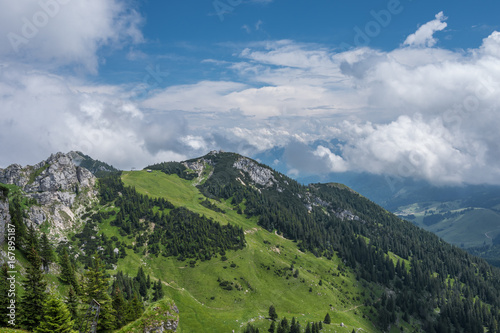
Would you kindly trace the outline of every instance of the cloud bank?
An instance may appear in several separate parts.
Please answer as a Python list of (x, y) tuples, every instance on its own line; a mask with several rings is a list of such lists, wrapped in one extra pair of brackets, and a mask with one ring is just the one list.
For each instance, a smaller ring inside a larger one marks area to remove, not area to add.
[[(439, 12), (433, 20), (424, 24), (397, 49), (386, 52), (366, 47), (343, 51), (326, 45), (301, 43), (290, 40), (274, 40), (237, 45), (232, 57), (224, 59), (205, 59), (200, 62), (229, 75), (202, 80), (195, 83), (157, 87), (137, 99), (137, 89), (126, 85), (97, 85), (86, 79), (66, 74), (61, 70), (69, 67), (89, 74), (98, 73), (102, 49), (136, 45), (144, 40), (140, 30), (143, 19), (124, 2), (116, 0), (90, 1), (82, 8), (77, 1), (48, 0), (43, 3), (58, 3), (59, 10), (35, 36), (15, 50), (7, 37), (1, 41), (0, 50), (0, 168), (12, 163), (35, 163), (55, 151), (79, 150), (122, 168), (139, 167), (165, 160), (179, 160), (203, 154), (212, 149), (222, 149), (251, 155), (278, 147), (288, 148), (285, 160), (292, 174), (357, 171), (427, 180), (435, 184), (500, 183), (500, 97), (500, 32), (486, 36), (477, 49), (453, 51), (439, 48), (433, 33), (446, 29), (446, 16)], [(30, 21), (41, 9), (38, 2), (24, 0), (0, 3), (0, 30), (4, 36), (12, 32), (22, 37), (24, 17)], [(81, 25), (84, 20), (92, 20), (92, 25)]]

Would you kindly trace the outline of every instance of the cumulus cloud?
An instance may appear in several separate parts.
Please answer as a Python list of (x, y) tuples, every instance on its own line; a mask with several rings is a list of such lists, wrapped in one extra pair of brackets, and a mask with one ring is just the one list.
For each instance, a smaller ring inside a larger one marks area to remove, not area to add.
[(97, 72), (99, 60), (96, 51), (104, 46), (119, 47), (124, 43), (130, 42), (135, 43), (141, 42), (143, 38), (140, 27), (142, 21), (141, 16), (124, 1), (118, 0), (91, 0), (85, 1), (51, 0), (34, 1), (30, 0), (0, 1), (0, 30), (5, 38), (0, 38), (0, 55), (3, 59), (7, 59), (19, 62), (43, 64), (47, 66), (58, 67), (62, 65), (79, 64), (93, 73)]
[(447, 19), (441, 10), (436, 16), (434, 20), (428, 22), (421, 26), (416, 32), (412, 34), (407, 37), (403, 44), (405, 45), (419, 47), (425, 46), (426, 47), (431, 47), (435, 45), (437, 41), (433, 36), (435, 32), (444, 30), (447, 26), (447, 22), (443, 22)]
[(348, 170), (348, 166), (345, 160), (340, 156), (332, 152), (329, 148), (319, 145), (313, 153), (313, 155), (326, 159), (326, 164), (330, 172), (344, 172)]
[[(205, 82), (181, 88), (182, 93), (169, 88), (144, 102), (144, 106), (167, 110), (171, 108), (195, 111), (206, 110), (214, 123), (224, 123), (228, 130), (220, 130), (221, 137), (240, 143), (235, 149), (249, 151), (248, 146), (259, 152), (277, 146), (285, 147), (285, 157), (295, 172), (316, 173), (347, 171), (351, 170), (424, 179), (437, 184), (484, 183), (499, 183), (500, 135), (496, 130), (500, 125), (500, 101), (497, 93), (500, 89), (500, 62), (495, 51), (499, 44), (499, 35), (496, 31), (486, 38), (478, 49), (461, 52), (430, 47), (429, 43), (417, 48), (400, 48), (387, 52), (364, 48), (338, 53), (318, 45), (297, 43), (288, 40), (253, 44), (240, 53), (241, 60), (228, 66), (248, 82), (245, 86), (235, 82)], [(342, 141), (340, 149), (334, 151), (324, 145), (308, 147), (313, 141), (338, 139)], [(233, 110), (239, 110), (247, 119), (222, 120)], [(269, 126), (276, 118), (283, 121)], [(251, 86), (252, 82), (259, 83), (259, 87)]]
[(5, 143), (0, 146), (0, 166), (5, 167), (8, 161), (25, 164), (34, 163), (46, 158), (51, 152), (77, 150), (122, 167), (128, 168), (139, 163), (143, 164), (156, 161), (160, 156), (171, 159), (186, 158), (184, 152), (189, 150), (181, 143), (174, 141), (185, 132), (179, 120), (175, 124), (169, 123), (173, 116), (163, 119), (163, 124), (156, 129), (152, 124), (162, 124), (162, 118), (155, 115), (145, 114), (126, 98), (126, 94), (113, 89), (95, 86), (91, 89), (85, 86), (80, 86), (80, 81), (40, 71), (29, 71), (23, 74), (19, 68), (5, 67), (0, 72), (0, 91), (2, 107), (2, 119), (0, 123), (0, 142)]
[[(323, 45), (299, 43), (289, 40), (269, 41), (245, 44), (232, 57), (202, 61), (200, 66), (215, 66), (231, 76), (154, 89), (137, 101), (130, 98), (137, 92), (124, 85), (99, 85), (58, 73), (57, 69), (69, 65), (96, 73), (99, 63), (99, 50), (103, 47), (127, 47), (129, 59), (136, 60), (147, 56), (134, 47), (142, 38), (139, 28), (142, 19), (119, 0), (88, 1), (86, 8), (60, 3), (59, 12), (26, 44), (19, 45), (18, 54), (5, 38), (0, 44), (0, 101), (1, 105), (0, 132), (0, 148), (0, 167), (12, 162), (36, 163), (55, 151), (79, 150), (120, 167), (142, 166), (164, 160), (179, 160), (203, 154), (212, 149), (222, 149), (251, 155), (278, 147), (284, 150), (284, 158), (293, 174), (357, 171), (424, 179), (437, 184), (500, 183), (500, 116), (500, 56), (500, 32), (495, 32), (485, 38), (480, 47), (470, 50), (455, 51), (436, 48), (434, 33), (447, 27), (442, 12), (432, 21), (423, 25), (400, 47), (391, 51), (374, 50), (367, 47), (341, 52)], [(24, 1), (0, 3), (0, 32), (22, 33), (23, 16), (30, 20), (40, 10), (38, 2)], [(81, 26), (84, 18), (95, 20), (93, 27)]]

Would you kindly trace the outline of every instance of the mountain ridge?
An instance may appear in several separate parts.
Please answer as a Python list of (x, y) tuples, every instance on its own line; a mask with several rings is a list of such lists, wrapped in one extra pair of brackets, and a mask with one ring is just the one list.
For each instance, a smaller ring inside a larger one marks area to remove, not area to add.
[[(88, 171), (79, 171), (95, 181), (87, 192), (98, 191), (95, 198), (82, 207), (73, 230), (60, 230), (66, 237), (56, 238), (58, 249), (67, 248), (82, 274), (91, 263), (93, 253), (100, 254), (110, 275), (122, 271), (132, 275), (139, 266), (155, 281), (165, 281), (166, 293), (180, 309), (180, 329), (194, 332), (240, 330), (250, 323), (264, 330), (270, 325), (265, 313), (272, 303), (281, 312), (308, 322), (322, 320), (326, 313), (331, 313), (335, 325), (323, 327), (325, 332), (348, 331), (361, 328), (367, 331), (382, 332), (398, 326), (406, 331), (419, 330), (430, 332), (453, 329), (459, 332), (482, 332), (484, 326), (494, 333), (500, 314), (500, 272), (486, 263), (444, 242), (434, 235), (400, 219), (344, 185), (332, 183), (304, 185), (252, 159), (234, 153), (212, 152), (204, 156), (182, 162), (166, 162), (148, 166), (143, 171), (107, 172), (98, 180)], [(34, 194), (23, 189), (52, 188), (51, 195), (70, 194), (76, 198), (86, 192), (70, 190), (78, 183), (78, 168), (66, 154), (57, 154), (34, 168), (21, 168), (24, 186), (7, 185), (19, 195), (30, 199)], [(39, 203), (27, 202), (18, 208), (27, 212)], [(46, 225), (49, 232), (57, 226)], [(475, 309), (465, 313), (460, 312), (466, 308)], [(452, 314), (459, 311), (461, 320)], [(146, 303), (148, 291), (142, 293)], [(75, 177), (59, 177), (67, 173)]]

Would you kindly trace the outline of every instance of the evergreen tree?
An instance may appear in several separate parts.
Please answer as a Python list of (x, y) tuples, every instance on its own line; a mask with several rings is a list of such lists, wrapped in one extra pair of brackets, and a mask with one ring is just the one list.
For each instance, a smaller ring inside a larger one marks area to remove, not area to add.
[(78, 302), (77, 295), (73, 287), (71, 285), (68, 294), (68, 298), (66, 302), (67, 307), (71, 315), (72, 320), (76, 323), (73, 327), (78, 326), (79, 322), (78, 309)]
[(278, 327), (277, 333), (289, 333), (290, 329), (290, 327), (288, 321), (286, 317), (284, 317), (281, 321)]
[(153, 298), (153, 302), (157, 301), (163, 298), (164, 297), (164, 293), (162, 283), (159, 279), (157, 283), (153, 283), (154, 289)]
[(146, 297), (147, 295), (147, 282), (145, 274), (143, 268), (141, 267), (143, 266), (139, 267), (137, 275), (135, 279), (139, 284), (139, 292), (142, 297)]
[(76, 276), (73, 264), (72, 264), (68, 253), (65, 247), (62, 250), (60, 258), (61, 273), (60, 273), (59, 277), (62, 282), (66, 284), (72, 285), (76, 294), (80, 294), (80, 287), (78, 282)]
[[(37, 236), (37, 232), (33, 225), (30, 225), (28, 228), (26, 237), (26, 241), (27, 257), (30, 262), (33, 260), (31, 251), (31, 248), (38, 249), (39, 249), (39, 241)], [(37, 255), (40, 256), (40, 254), (37, 250)]]
[(34, 333), (71, 333), (75, 332), (73, 329), (74, 322), (71, 319), (71, 315), (68, 309), (64, 303), (59, 299), (52, 295), (50, 295), (44, 305), (44, 313), (43, 318), (38, 326), (34, 331)]
[(27, 233), (26, 226), (24, 222), (22, 209), (20, 200), (17, 196), (12, 199), (9, 205), (9, 213), (11, 217), (11, 224), (15, 225), (16, 237), (16, 248), (22, 250), (30, 247), (26, 246), (26, 241)]
[(40, 254), (42, 261), (42, 263), (44, 268), (48, 273), (49, 266), (54, 260), (54, 254), (52, 246), (46, 234), (47, 233), (43, 233), (40, 240)]
[(115, 323), (116, 328), (119, 328), (125, 325), (127, 320), (126, 316), (127, 312), (127, 305), (123, 296), (123, 294), (120, 289), (116, 287), (113, 292), (112, 299), (112, 305), (114, 310), (116, 314), (116, 318)]
[(331, 323), (331, 319), (329, 313), (327, 313), (325, 317), (323, 322), (326, 324), (330, 324)]
[(243, 329), (243, 333), (258, 333), (260, 332), (258, 328), (256, 328), (251, 324), (250, 323)]
[(275, 308), (274, 305), (271, 305), (269, 308), (269, 318), (274, 321), (278, 318), (278, 316)]
[(144, 311), (142, 302), (140, 300), (140, 296), (136, 294), (135, 294), (131, 302), (130, 307), (130, 314), (129, 321), (133, 321), (137, 319), (142, 315), (143, 311)]
[(88, 270), (85, 272), (84, 281), (84, 296), (87, 300), (87, 304), (90, 304), (94, 298), (101, 306), (98, 327), (98, 332), (105, 332), (115, 328), (115, 312), (111, 304), (111, 299), (107, 291), (109, 284), (108, 279), (105, 272), (105, 268), (100, 258), (96, 256)]
[(300, 325), (298, 321), (297, 322), (294, 316), (292, 319), (292, 320), (290, 328), (290, 333), (301, 333)]
[[(8, 319), (7, 315), (10, 311), (6, 308), (11, 304), (9, 294), (10, 285), (9, 280), (6, 279), (10, 277), (8, 273), (9, 269), (6, 263), (4, 263), (1, 268), (0, 275), (0, 327), (4, 327), (8, 326), (8, 322), (9, 318)], [(14, 293), (17, 295), (17, 292)]]
[(276, 325), (275, 321), (272, 321), (270, 326), (268, 330), (269, 333), (275, 333), (276, 331)]
[(39, 324), (43, 314), (41, 312), (44, 307), (46, 299), (46, 295), (45, 291), (46, 287), (46, 283), (41, 269), (41, 260), (37, 251), (32, 247), (29, 256), (30, 260), (30, 264), (27, 269), (26, 279), (23, 283), (24, 290), (25, 292), (21, 299), (19, 306), (20, 312), (20, 321), (22, 326), (29, 330), (35, 329)]
[(311, 326), (309, 322), (308, 321), (306, 328), (305, 333), (312, 333), (311, 328)]

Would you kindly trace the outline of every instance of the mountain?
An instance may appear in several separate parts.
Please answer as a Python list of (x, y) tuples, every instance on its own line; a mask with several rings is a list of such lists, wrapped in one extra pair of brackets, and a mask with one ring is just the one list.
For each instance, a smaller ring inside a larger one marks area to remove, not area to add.
[(318, 141), (308, 146), (295, 144), (292, 149), (274, 148), (254, 156), (259, 160), (266, 162), (284, 172), (288, 172), (290, 168), (298, 167), (305, 172), (296, 179), (301, 183), (305, 184), (318, 182), (333, 181), (345, 184), (386, 209), (424, 229), (431, 231), (446, 241), (465, 249), (471, 253), (487, 259), (490, 263), (500, 266), (500, 186), (490, 185), (474, 185), (466, 184), (454, 186), (436, 186), (422, 180), (416, 180), (409, 178), (370, 174), (365, 172), (353, 172), (331, 173), (318, 167), (324, 162), (308, 152), (315, 149), (320, 145), (327, 147), (336, 153), (341, 154), (336, 148), (338, 142), (328, 142)]
[(72, 151), (67, 154), (72, 160), (75, 165), (85, 168), (91, 172), (91, 173), (97, 177), (101, 177), (105, 175), (110, 172), (115, 172), (120, 171), (109, 164), (94, 159), (89, 156), (77, 151)]
[(435, 186), (423, 181), (418, 181), (406, 179), (393, 179), (383, 176), (349, 173), (341, 176), (337, 175), (331, 175), (332, 178), (341, 181), (400, 217), (409, 221), (416, 225), (434, 233), (446, 241), (484, 258), (494, 265), (500, 265), (500, 186), (490, 185)]
[[(97, 198), (96, 179), (87, 169), (75, 165), (70, 154), (57, 153), (52, 155), (48, 159), (33, 166), (22, 166), (14, 164), (4, 169), (0, 169), (0, 183), (4, 184), (5, 193), (10, 192), (10, 196), (22, 199), (19, 204), (25, 207), (24, 214), (26, 218), (26, 223), (48, 231), (49, 235), (55, 239), (62, 239), (66, 237), (67, 233), (80, 226), (80, 217), (87, 208), (94, 204)], [(8, 212), (9, 208), (8, 203), (4, 201), (4, 207), (0, 210), (4, 217), (0, 217), (0, 230), (4, 231), (5, 225), (9, 220)], [(5, 239), (1, 236), (0, 243)]]
[[(182, 162), (166, 162), (148, 166), (143, 170), (107, 174), (97, 180), (65, 154), (58, 154), (34, 167), (11, 167), (0, 171), (2, 177), (0, 215), (15, 220), (19, 219), (18, 211), (25, 213), (21, 222), (32, 225), (30, 211), (36, 207), (52, 211), (34, 197), (46, 191), (54, 198), (62, 194), (89, 197), (84, 206), (73, 203), (68, 209), (82, 211), (72, 219), (72, 229), (61, 228), (49, 223), (38, 229), (50, 233), (57, 256), (44, 275), (54, 286), (53, 292), (66, 296), (72, 283), (62, 276), (65, 255), (73, 259), (77, 287), (83, 279), (82, 289), (87, 290), (89, 274), (98, 272), (97, 267), (105, 267), (108, 275), (107, 295), (103, 295), (102, 321), (109, 321), (111, 313), (131, 313), (136, 316), (117, 317), (114, 328), (141, 330), (153, 320), (165, 329), (188, 332), (266, 331), (271, 324), (270, 307), (276, 311), (281, 332), (297, 331), (297, 321), (302, 333), (308, 324), (315, 332), (328, 313), (331, 324), (322, 323), (322, 332), (383, 331), (468, 332), (497, 332), (500, 306), (500, 271), (480, 259), (444, 242), (435, 235), (399, 218), (348, 187), (338, 183), (303, 185), (257, 161), (237, 154), (214, 151), (202, 157)], [(18, 266), (27, 267), (30, 257), (21, 245), (16, 252)], [(78, 305), (80, 321), (88, 303)], [(88, 175), (74, 183), (73, 172)], [(143, 313), (137, 303), (140, 298), (149, 309)], [(53, 179), (53, 186), (42, 189), (38, 184), (44, 184)], [(40, 192), (30, 192), (29, 179)]]

